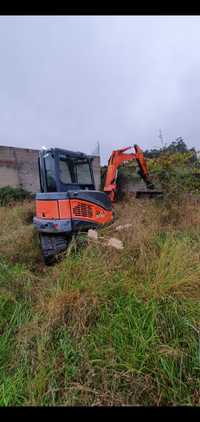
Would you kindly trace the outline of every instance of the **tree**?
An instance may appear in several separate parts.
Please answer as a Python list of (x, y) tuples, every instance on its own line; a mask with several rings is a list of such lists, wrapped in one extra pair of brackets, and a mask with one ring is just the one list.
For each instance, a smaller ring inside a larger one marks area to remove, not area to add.
[(196, 153), (195, 148), (188, 149), (188, 148), (185, 142), (182, 137), (178, 137), (175, 141), (173, 141), (167, 146), (162, 146), (161, 148), (155, 149), (156, 148), (144, 151), (144, 155), (148, 158), (156, 158), (164, 154), (171, 154), (180, 153), (193, 152), (195, 157)]

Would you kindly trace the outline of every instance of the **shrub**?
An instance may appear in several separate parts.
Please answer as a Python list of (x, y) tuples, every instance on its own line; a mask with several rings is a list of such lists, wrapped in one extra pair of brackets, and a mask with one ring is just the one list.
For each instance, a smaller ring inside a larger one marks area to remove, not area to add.
[(23, 200), (31, 198), (31, 194), (27, 191), (20, 187), (15, 188), (10, 186), (6, 186), (1, 188), (0, 189), (0, 206), (5, 206), (17, 201), (23, 201)]
[(176, 197), (179, 194), (190, 192), (193, 193), (199, 193), (200, 189), (200, 177), (199, 166), (198, 162), (193, 162), (193, 152), (177, 153), (172, 154), (166, 153), (161, 154), (158, 158), (154, 159), (148, 159), (148, 165), (149, 171), (154, 182), (160, 183), (162, 188), (164, 192)]

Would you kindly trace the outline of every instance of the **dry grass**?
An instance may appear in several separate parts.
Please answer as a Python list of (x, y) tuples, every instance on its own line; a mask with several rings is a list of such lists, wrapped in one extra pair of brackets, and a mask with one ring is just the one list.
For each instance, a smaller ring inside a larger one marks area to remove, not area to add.
[(33, 202), (27, 201), (22, 205), (16, 204), (15, 206), (5, 207), (0, 207), (0, 221), (2, 222), (1, 226), (0, 237), (0, 255), (10, 259), (13, 262), (24, 263), (32, 268), (37, 262), (41, 261), (40, 254), (37, 237), (32, 224), (32, 219), (34, 212), (34, 206)]
[[(0, 382), (1, 404), (14, 404), (19, 403), (35, 405), (64, 404), (99, 405), (162, 404), (198, 404), (198, 321), (200, 317), (199, 301), (200, 293), (200, 203), (191, 197), (176, 202), (139, 200), (116, 204), (116, 221), (109, 227), (102, 228), (99, 235), (104, 238), (115, 237), (123, 241), (124, 249), (120, 251), (105, 246), (101, 239), (97, 242), (88, 241), (85, 235), (73, 241), (69, 250), (63, 254), (63, 259), (50, 269), (43, 265), (36, 235), (31, 223), (34, 206), (29, 202), (14, 207), (0, 208), (0, 219), (3, 223), (0, 235), (0, 278), (2, 334), (0, 349), (3, 370)], [(132, 223), (128, 229), (116, 231), (118, 225)]]

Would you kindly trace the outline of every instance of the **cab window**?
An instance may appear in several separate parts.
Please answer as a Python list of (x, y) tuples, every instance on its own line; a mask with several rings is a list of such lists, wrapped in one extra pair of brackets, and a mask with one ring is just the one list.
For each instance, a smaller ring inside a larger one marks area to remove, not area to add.
[(76, 163), (76, 169), (77, 179), (77, 183), (82, 184), (92, 184), (92, 180), (91, 176), (90, 167), (88, 162), (78, 162), (80, 163)]
[(56, 191), (56, 187), (55, 170), (55, 161), (53, 153), (49, 152), (44, 157), (45, 169), (46, 175), (47, 191), (51, 192), (55, 192)]
[(59, 171), (60, 181), (64, 184), (68, 184), (72, 183), (72, 181), (71, 170), (68, 162), (65, 157), (63, 159), (61, 155), (59, 158)]

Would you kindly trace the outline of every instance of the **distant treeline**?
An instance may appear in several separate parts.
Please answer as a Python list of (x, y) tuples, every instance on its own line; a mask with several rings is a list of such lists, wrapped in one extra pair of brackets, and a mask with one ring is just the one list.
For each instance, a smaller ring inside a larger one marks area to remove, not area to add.
[(196, 152), (195, 148), (193, 148), (189, 149), (186, 144), (182, 137), (178, 137), (176, 140), (171, 142), (168, 146), (164, 146), (160, 148), (156, 148), (148, 150), (145, 150), (144, 153), (145, 157), (149, 158), (153, 158), (160, 157), (158, 156), (165, 154), (163, 153), (169, 154), (180, 153), (193, 152), (194, 154), (195, 159), (196, 157)]

